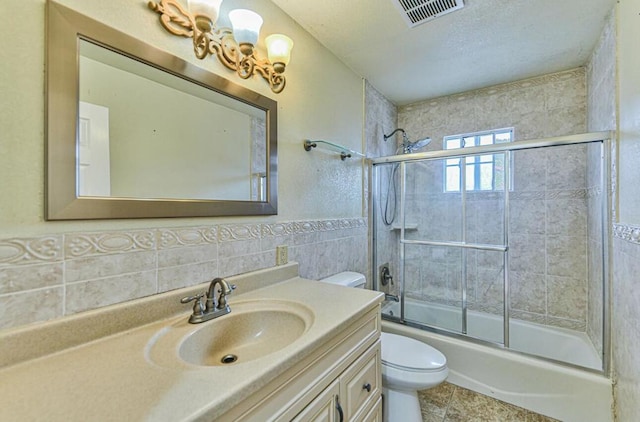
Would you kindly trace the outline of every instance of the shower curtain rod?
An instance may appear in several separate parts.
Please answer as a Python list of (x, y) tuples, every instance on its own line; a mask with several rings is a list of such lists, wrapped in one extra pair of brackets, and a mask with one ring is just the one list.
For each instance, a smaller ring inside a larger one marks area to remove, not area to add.
[(586, 143), (608, 140), (612, 139), (613, 135), (613, 131), (604, 131), (602, 132), (596, 132), (547, 138), (536, 139), (489, 145), (449, 150), (432, 151), (428, 152), (398, 155), (382, 157), (371, 159), (372, 164), (404, 162), (418, 160), (451, 157), (462, 157), (481, 154), (487, 154), (527, 149), (531, 149), (550, 146), (556, 146)]

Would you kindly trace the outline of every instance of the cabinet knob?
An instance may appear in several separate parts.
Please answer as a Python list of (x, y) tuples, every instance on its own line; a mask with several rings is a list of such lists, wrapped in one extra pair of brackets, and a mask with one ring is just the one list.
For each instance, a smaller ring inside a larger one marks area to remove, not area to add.
[(371, 392), (371, 388), (372, 388), (370, 383), (367, 383), (362, 386), (363, 391), (364, 390), (367, 390), (367, 392)]

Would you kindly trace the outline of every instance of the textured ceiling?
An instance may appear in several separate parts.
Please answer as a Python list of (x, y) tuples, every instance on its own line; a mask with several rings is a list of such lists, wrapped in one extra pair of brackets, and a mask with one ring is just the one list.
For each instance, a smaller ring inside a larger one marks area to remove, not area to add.
[(606, 17), (617, 0), (466, 0), (464, 8), (410, 29), (391, 0), (272, 0), (353, 70), (366, 79), (387, 98), (399, 105), (577, 67), (586, 64), (604, 26)]

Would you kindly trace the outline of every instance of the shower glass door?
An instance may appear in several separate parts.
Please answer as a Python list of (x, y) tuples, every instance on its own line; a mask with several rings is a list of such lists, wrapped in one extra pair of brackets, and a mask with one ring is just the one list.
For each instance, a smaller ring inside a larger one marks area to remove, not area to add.
[(398, 233), (400, 242), (400, 263), (404, 262), (402, 270), (402, 278), (404, 285), (404, 319), (458, 333), (464, 333), (463, 321), (466, 285), (462, 277), (464, 253), (458, 248), (449, 246), (464, 241), (463, 220), (463, 195), (459, 192), (446, 192), (444, 188), (443, 170), (446, 160), (435, 159), (406, 162), (402, 167), (402, 189), (400, 221), (402, 230)]
[[(610, 204), (608, 175), (611, 169), (607, 132), (541, 140), (534, 140), (376, 159), (372, 163), (372, 211), (375, 288), (386, 293), (388, 300), (383, 306), (383, 315), (412, 326), (452, 334), (570, 365), (607, 372), (610, 350), (608, 295)], [(387, 286), (383, 285), (381, 267), (387, 268)]]
[(388, 318), (401, 320), (401, 299), (402, 295), (400, 271), (399, 246), (399, 237), (400, 225), (399, 221), (400, 207), (400, 164), (396, 163), (375, 165), (371, 170), (372, 182), (371, 186), (372, 194), (371, 210), (373, 239), (373, 284), (375, 289), (385, 293), (386, 299), (381, 312)]
[(404, 299), (404, 319), (437, 328), (497, 343), (504, 343), (505, 322), (505, 266), (506, 258), (505, 205), (508, 195), (507, 189), (509, 180), (508, 153), (500, 153), (411, 161), (403, 165), (401, 206), (400, 261), (403, 265)]

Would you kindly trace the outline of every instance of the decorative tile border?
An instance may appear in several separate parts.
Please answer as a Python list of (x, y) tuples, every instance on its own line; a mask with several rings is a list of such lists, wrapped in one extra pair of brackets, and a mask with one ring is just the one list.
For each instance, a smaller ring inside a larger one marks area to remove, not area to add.
[(189, 246), (215, 243), (218, 238), (218, 226), (210, 226), (208, 227), (193, 227), (185, 228), (159, 229), (157, 232), (157, 241), (158, 249), (165, 249), (185, 246)]
[(308, 221), (281, 223), (263, 224), (261, 232), (263, 238), (274, 236), (282, 236), (304, 234), (316, 232), (325, 232), (339, 230), (351, 229), (367, 227), (367, 220), (363, 218), (356, 218), (352, 219), (326, 220), (312, 221)]
[(634, 226), (623, 224), (613, 224), (613, 233), (614, 237), (624, 240), (628, 242), (640, 245), (640, 226)]
[(197, 227), (168, 228), (126, 231), (74, 233), (27, 238), (0, 239), (0, 267), (7, 265), (23, 265), (62, 261), (66, 259), (143, 251), (151, 251), (188, 246), (246, 240), (253, 240), (267, 237), (295, 235), (368, 227), (365, 218), (301, 221), (231, 225), (217, 225)]
[(571, 199), (588, 199), (588, 189), (576, 189), (574, 190), (546, 190), (546, 199), (550, 200)]
[(90, 233), (76, 234), (68, 234), (64, 236), (65, 256), (70, 258), (92, 256), (113, 253), (118, 253), (142, 250), (156, 250), (155, 230), (145, 230), (143, 231)]
[(596, 187), (591, 187), (587, 189), (587, 197), (588, 199), (592, 198), (596, 198), (600, 196), (602, 193), (602, 189), (598, 186), (594, 186)]
[(296, 230), (294, 234), (309, 233), (320, 231), (318, 229), (319, 226), (317, 221), (304, 221), (303, 222), (295, 223), (294, 228), (295, 226), (295, 231)]
[(17, 238), (4, 240), (0, 240), (0, 265), (31, 264), (37, 263), (61, 261), (63, 258), (62, 236), (45, 236), (36, 238)]
[(261, 238), (274, 237), (281, 237), (291, 235), (295, 233), (296, 229), (296, 224), (290, 222), (288, 223), (278, 223), (262, 224), (261, 231)]
[(218, 238), (219, 242), (223, 242), (245, 240), (259, 239), (261, 236), (261, 224), (246, 224), (244, 225), (227, 225), (219, 226), (219, 234)]

